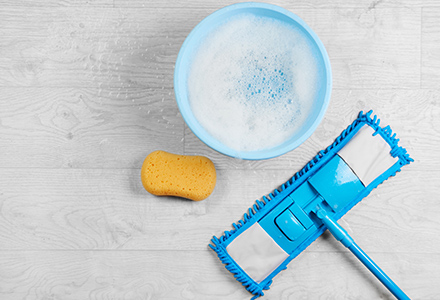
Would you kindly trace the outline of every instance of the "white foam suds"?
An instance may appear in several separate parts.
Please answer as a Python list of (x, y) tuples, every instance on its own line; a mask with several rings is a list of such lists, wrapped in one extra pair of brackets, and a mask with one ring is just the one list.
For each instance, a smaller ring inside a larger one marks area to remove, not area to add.
[(280, 145), (294, 135), (305, 120), (311, 109), (319, 86), (318, 77), (318, 63), (313, 55), (308, 41), (297, 28), (271, 18), (257, 16), (250, 14), (240, 14), (219, 27), (203, 40), (193, 60), (188, 77), (188, 92), (191, 108), (196, 118), (209, 134), (228, 147), (238, 152), (256, 151)]

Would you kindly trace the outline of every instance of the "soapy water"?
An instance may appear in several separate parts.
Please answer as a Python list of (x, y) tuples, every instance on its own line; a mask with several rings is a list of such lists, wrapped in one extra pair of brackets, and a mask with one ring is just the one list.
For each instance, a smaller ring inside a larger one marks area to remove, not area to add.
[(193, 114), (202, 127), (213, 137), (226, 146), (238, 152), (257, 151), (272, 148), (285, 142), (297, 133), (305, 121), (314, 104), (319, 85), (318, 64), (311, 51), (309, 42), (298, 29), (283, 22), (274, 19), (247, 14), (241, 14), (232, 18), (220, 26), (203, 40), (193, 59), (188, 78), (188, 96)]

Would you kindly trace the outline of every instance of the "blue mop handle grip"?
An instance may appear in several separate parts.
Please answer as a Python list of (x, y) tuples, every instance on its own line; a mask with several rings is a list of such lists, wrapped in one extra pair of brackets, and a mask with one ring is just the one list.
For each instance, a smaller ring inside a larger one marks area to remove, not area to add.
[(318, 217), (324, 224), (334, 237), (339, 241), (346, 247), (368, 268), (384, 285), (395, 297), (400, 300), (410, 300), (410, 298), (388, 277), (374, 262), (354, 241), (351, 237), (333, 218), (331, 218), (323, 208), (319, 208), (316, 213)]

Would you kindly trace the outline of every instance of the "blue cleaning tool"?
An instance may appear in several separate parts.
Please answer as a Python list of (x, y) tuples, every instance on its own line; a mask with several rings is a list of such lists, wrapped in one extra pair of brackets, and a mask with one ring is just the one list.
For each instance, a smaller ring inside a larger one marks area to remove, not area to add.
[(327, 229), (363, 263), (398, 299), (410, 299), (359, 247), (342, 227), (337, 222), (343, 215), (369, 194), (372, 190), (389, 177), (394, 175), (405, 165), (413, 161), (404, 147), (398, 146), (399, 141), (389, 126), (381, 127), (379, 119), (370, 112), (366, 113), (360, 112), (358, 118), (342, 132), (333, 144), (318, 153), (306, 166), (280, 187), (267, 196), (262, 196), (262, 201), (258, 200), (238, 222), (233, 224), (233, 229), (225, 232), (220, 238), (213, 237), (210, 245), (228, 270), (254, 295), (253, 299), (263, 295), (263, 290), (269, 289), (273, 278), (281, 271), (287, 268), (288, 264)]

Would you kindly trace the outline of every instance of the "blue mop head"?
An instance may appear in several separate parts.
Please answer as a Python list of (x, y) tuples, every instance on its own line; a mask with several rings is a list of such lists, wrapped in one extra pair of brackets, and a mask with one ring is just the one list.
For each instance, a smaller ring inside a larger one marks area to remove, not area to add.
[(256, 202), (238, 222), (233, 224), (233, 230), (225, 231), (222, 236), (212, 238), (210, 246), (216, 253), (225, 266), (248, 291), (255, 295), (253, 299), (263, 295), (263, 290), (269, 289), (273, 278), (281, 271), (287, 268), (288, 263), (298, 255), (324, 232), (326, 228), (313, 212), (317, 206), (324, 207), (334, 220), (338, 220), (382, 182), (400, 171), (401, 167), (413, 161), (407, 153), (406, 149), (398, 145), (399, 140), (389, 126), (381, 128), (380, 121), (370, 110), (367, 114), (360, 112), (358, 118), (342, 132), (332, 145), (321, 151), (297, 173), (279, 188)]

